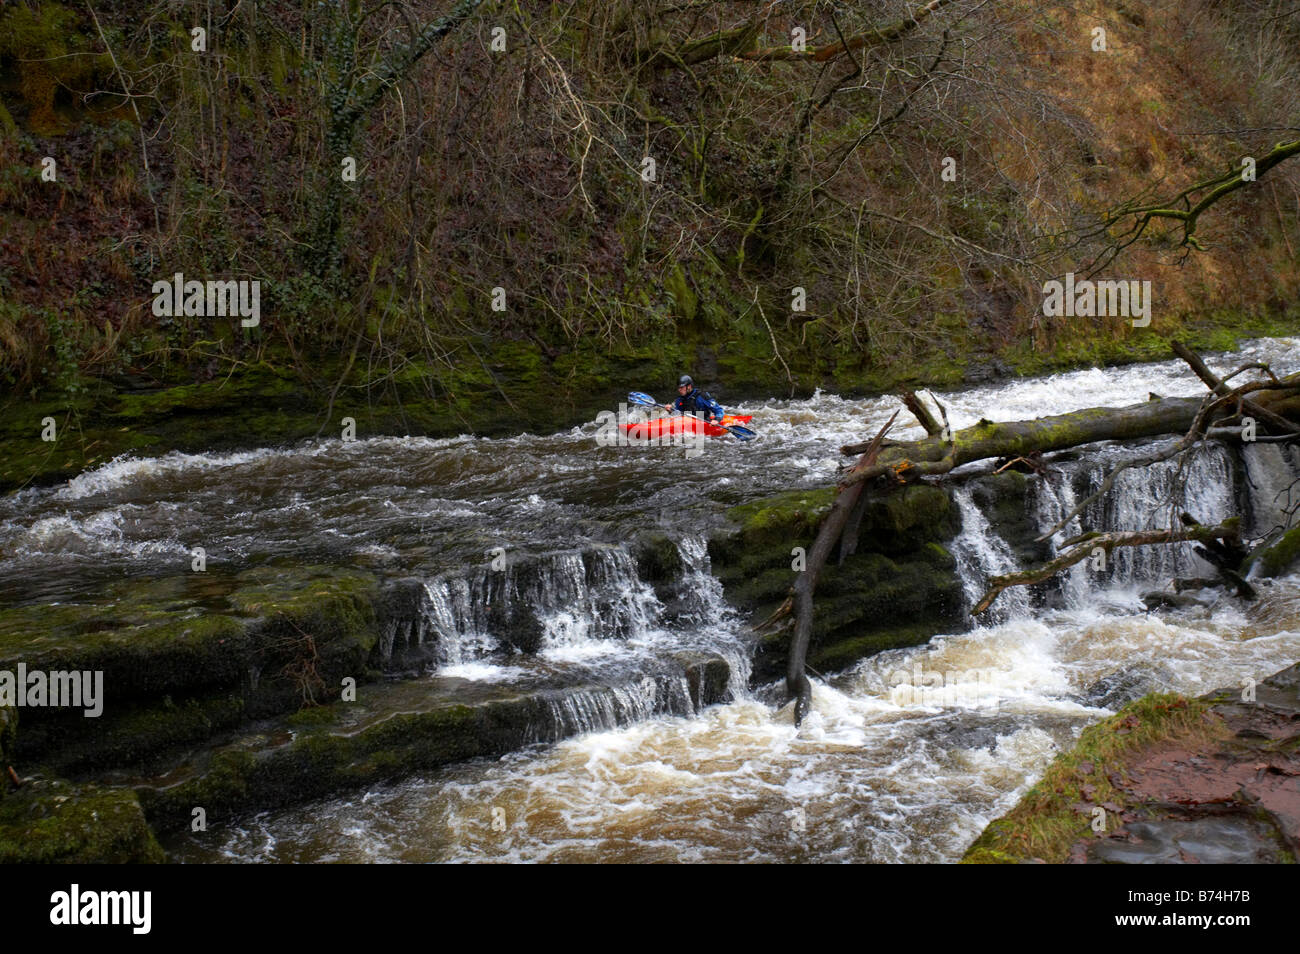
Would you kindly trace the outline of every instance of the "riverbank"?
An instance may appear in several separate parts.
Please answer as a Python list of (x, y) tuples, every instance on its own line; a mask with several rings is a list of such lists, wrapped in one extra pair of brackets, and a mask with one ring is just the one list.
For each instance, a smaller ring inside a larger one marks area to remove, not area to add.
[(1076, 746), (1060, 755), (1010, 812), (991, 822), (964, 855), (963, 863), (1300, 863), (1300, 669), (1300, 662), (1263, 680), (1193, 698), (1175, 694), (1145, 696), (1083, 732)]
[[(1095, 337), (1063, 342), (1048, 353), (1020, 344), (997, 354), (936, 353), (935, 360), (878, 367), (822, 357), (810, 349), (789, 352), (784, 369), (756, 336), (744, 333), (725, 343), (684, 334), (670, 343), (617, 351), (582, 346), (548, 355), (533, 343), (490, 342), (452, 366), (410, 363), (400, 372), (368, 383), (337, 358), (319, 357), (310, 378), (297, 372), (288, 358), (243, 366), (196, 381), (172, 374), (161, 379), (85, 379), (69, 392), (10, 396), (0, 400), (0, 443), (7, 451), (0, 465), (0, 492), (54, 484), (125, 454), (147, 457), (172, 452), (226, 451), (287, 444), (310, 438), (398, 436), (444, 437), (467, 433), (496, 437), (522, 433), (545, 434), (593, 420), (599, 411), (617, 408), (631, 388), (665, 392), (684, 368), (695, 373), (700, 384), (728, 405), (780, 396), (807, 396), (819, 387), (849, 397), (892, 393), (903, 387), (942, 389), (1078, 368), (1120, 366), (1169, 357), (1166, 337), (1136, 329), (1123, 338)], [(1229, 351), (1248, 338), (1300, 333), (1300, 313), (1269, 316), (1207, 315), (1180, 324), (1190, 346), (1202, 352)]]

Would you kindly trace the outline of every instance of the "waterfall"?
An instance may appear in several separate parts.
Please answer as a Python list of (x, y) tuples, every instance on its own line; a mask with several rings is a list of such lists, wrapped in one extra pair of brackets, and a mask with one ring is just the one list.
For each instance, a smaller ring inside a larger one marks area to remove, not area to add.
[(1287, 529), (1300, 523), (1300, 509), (1288, 516), (1287, 511), (1300, 500), (1300, 447), (1278, 444), (1247, 443), (1241, 446), (1246, 475), (1247, 519), (1244, 533), (1251, 538), (1262, 538), (1274, 530)]
[[(997, 532), (975, 502), (970, 487), (960, 485), (953, 493), (961, 515), (963, 527), (952, 545), (952, 552), (957, 561), (968, 609), (982, 596), (991, 577), (1012, 572), (1021, 569), (1010, 547)], [(1002, 622), (1011, 618), (1026, 615), (1029, 611), (1028, 592), (1022, 587), (1012, 587), (999, 596), (985, 616), (990, 622)]]
[[(1230, 451), (1220, 444), (1202, 446), (1181, 464), (1177, 459), (1129, 468), (1118, 474), (1111, 489), (1051, 537), (1051, 551), (1054, 556), (1064, 541), (1085, 532), (1164, 528), (1184, 510), (1203, 524), (1216, 524), (1236, 513), (1234, 469)], [(1097, 597), (1098, 592), (1116, 586), (1131, 588), (1162, 586), (1177, 577), (1213, 577), (1214, 568), (1195, 555), (1193, 543), (1114, 549), (1104, 570), (1094, 569), (1089, 559), (1071, 567), (1057, 578), (1066, 606), (1077, 610)], [(1049, 460), (1049, 474), (1031, 477), (1025, 504), (1039, 535), (1047, 532), (1088, 497), (1097, 492), (1107, 475), (1123, 460), (1150, 453), (1152, 447), (1104, 447), (1080, 460)], [(962, 516), (962, 531), (952, 544), (969, 607), (984, 593), (989, 577), (1023, 569), (1009, 544), (980, 509), (968, 484), (955, 488), (954, 497)], [(1003, 592), (990, 610), (989, 619), (997, 623), (1030, 614), (1030, 589), (1015, 586)]]
[[(1102, 531), (1165, 528), (1185, 510), (1203, 524), (1216, 524), (1235, 514), (1233, 465), (1229, 450), (1216, 442), (1197, 449), (1182, 463), (1182, 486), (1178, 487), (1180, 462), (1175, 459), (1125, 470), (1118, 475), (1111, 490), (1085, 509), (1081, 528)], [(1193, 543), (1115, 549), (1105, 580), (1130, 586), (1164, 584), (1176, 577), (1213, 576), (1213, 568), (1194, 554)], [(1096, 492), (1108, 472), (1133, 450), (1097, 456), (1086, 467), (1086, 496)]]
[[(1040, 534), (1055, 526), (1077, 507), (1078, 500), (1070, 473), (1055, 472), (1034, 481), (1034, 514)], [(1062, 593), (1068, 607), (1078, 609), (1085, 603), (1092, 588), (1086, 561), (1069, 568), (1059, 576)], [(1057, 556), (1061, 543), (1083, 533), (1080, 518), (1076, 516), (1051, 538), (1051, 554)]]
[(606, 731), (662, 715), (693, 715), (695, 711), (684, 676), (663, 675), (657, 678), (647, 675), (626, 685), (589, 688), (563, 691), (546, 700), (549, 718), (546, 723), (534, 727), (538, 734), (538, 741), (555, 741), (576, 734), (595, 731)]
[(626, 640), (645, 634), (654, 624), (662, 607), (651, 588), (637, 577), (634, 559), (620, 547), (602, 546), (580, 551), (563, 551), (508, 562), (500, 569), (477, 567), (470, 574), (440, 577), (427, 582), (419, 619), (412, 624), (413, 639), (418, 645), (431, 638), (436, 639), (439, 666), (457, 665), (508, 650), (531, 653), (552, 649), (585, 645), (608, 639)]
[(559, 554), (545, 559), (539, 574), (514, 595), (514, 608), (522, 604), (530, 607), (543, 628), (543, 647), (549, 649), (577, 646), (607, 639), (625, 640), (646, 634), (657, 619), (662, 607), (652, 588), (638, 578), (634, 559), (623, 548), (600, 548), (576, 553)]
[(748, 640), (735, 638), (740, 629), (736, 613), (725, 600), (721, 582), (713, 575), (705, 535), (695, 535), (682, 538), (676, 542), (685, 571), (678, 584), (686, 609), (683, 619), (708, 640), (709, 650), (726, 660), (729, 670), (728, 692), (733, 699), (748, 697), (754, 649)]
[(689, 715), (717, 700), (747, 696), (754, 647), (735, 612), (724, 599), (720, 582), (712, 575), (706, 537), (699, 533), (674, 540), (682, 567), (674, 579), (652, 586), (641, 578), (635, 556), (624, 546), (602, 545), (514, 558), (498, 570), (480, 566), (462, 574), (406, 582), (389, 601), (389, 621), (379, 650), (383, 666), (417, 668), (430, 664), (464, 679), (518, 679), (521, 655), (542, 659), (534, 671), (549, 679), (567, 669), (567, 679), (580, 680), (574, 688), (547, 690), (545, 706), (536, 714), (536, 741), (553, 741), (578, 732), (608, 729), (658, 715)]

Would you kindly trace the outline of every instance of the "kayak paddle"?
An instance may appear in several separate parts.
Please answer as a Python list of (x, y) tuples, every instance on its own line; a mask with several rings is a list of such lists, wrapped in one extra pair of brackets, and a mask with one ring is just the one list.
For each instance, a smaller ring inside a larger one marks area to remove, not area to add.
[[(661, 404), (647, 394), (633, 391), (628, 394), (628, 403), (648, 407), (656, 407), (670, 411), (674, 410), (671, 406)], [(752, 439), (757, 436), (756, 432), (749, 428), (739, 425), (716, 425), (722, 427), (740, 440), (745, 441)], [(684, 414), (683, 416), (691, 417), (697, 420), (703, 420), (693, 415)], [(712, 423), (707, 421), (703, 423)]]

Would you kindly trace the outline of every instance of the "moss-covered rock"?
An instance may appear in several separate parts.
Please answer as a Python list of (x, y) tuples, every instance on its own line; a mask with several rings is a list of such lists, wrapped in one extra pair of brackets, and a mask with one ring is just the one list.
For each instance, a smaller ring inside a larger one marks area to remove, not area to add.
[(633, 550), (639, 576), (647, 582), (657, 584), (671, 582), (677, 579), (684, 569), (681, 553), (674, 541), (664, 533), (649, 533), (641, 535), (636, 541)]
[[(870, 499), (864, 509), (857, 536), (857, 550), (839, 563), (833, 556), (818, 579), (809, 664), (820, 671), (841, 669), (874, 652), (920, 643), (937, 633), (963, 628), (963, 594), (954, 559), (943, 545), (960, 530), (960, 515), (944, 488), (918, 483)], [(833, 500), (833, 488), (786, 493), (730, 509), (731, 526), (710, 538), (710, 554), (728, 599), (748, 611), (755, 622), (766, 618), (786, 599), (802, 564), (819, 525)], [(764, 682), (784, 674), (789, 633), (783, 630), (761, 637), (753, 678)]]
[(205, 743), (221, 732), (235, 729), (247, 719), (247, 702), (239, 691), (174, 701), (170, 695), (155, 703), (128, 703), (114, 708), (99, 719), (78, 721), (76, 714), (62, 720), (38, 722), (28, 728), (16, 753), (28, 762), (38, 762), (45, 768), (63, 775), (76, 777), (92, 772), (146, 764), (160, 755), (179, 747)]
[[(579, 687), (522, 692), (506, 687), (423, 684), (411, 682), (367, 687), (354, 703), (335, 703), (306, 717), (296, 716), (259, 726), (257, 731), (216, 749), (198, 753), (135, 787), (149, 819), (160, 831), (184, 829), (197, 806), (205, 810), (209, 824), (252, 810), (262, 810), (403, 776), (471, 758), (499, 756), (535, 741), (553, 741), (581, 730), (581, 725), (556, 717), (568, 698), (584, 694), (615, 696), (612, 687)], [(716, 669), (705, 674), (705, 698), (717, 679)]]
[(858, 537), (858, 548), (889, 554), (908, 554), (931, 542), (949, 540), (960, 531), (960, 514), (947, 491), (939, 487), (925, 484), (911, 484), (884, 495), (872, 497), (864, 510)]
[[(1217, 690), (1195, 699), (1169, 694), (1149, 694), (1123, 707), (1113, 716), (1083, 730), (1074, 746), (1060, 754), (1008, 813), (992, 821), (966, 851), (962, 863), (1185, 861), (1213, 862), (1235, 854), (1241, 860), (1293, 863), (1300, 858), (1295, 849), (1298, 830), (1293, 802), (1271, 780), (1290, 771), (1300, 734), (1300, 663), (1259, 682), (1255, 697), (1244, 702), (1240, 688)], [(1207, 818), (1230, 834), (1179, 846), (1180, 839)]]
[(166, 859), (144, 816), (137, 796), (131, 790), (102, 788), (95, 785), (74, 785), (63, 780), (31, 780), (0, 803), (0, 863), (59, 863), (92, 864), (158, 863)]
[(1046, 478), (1009, 470), (999, 474), (986, 474), (967, 482), (973, 500), (1015, 555), (1020, 566), (1035, 566), (1050, 559), (1050, 543), (1035, 541), (1040, 531), (1032, 510), (1026, 506), (1026, 500), (1033, 488), (1032, 483)]
[(834, 500), (834, 490), (830, 488), (819, 488), (811, 490), (795, 490), (731, 508), (727, 515), (735, 527), (735, 532), (719, 538), (713, 544), (714, 552), (722, 555), (724, 561), (733, 551), (720, 549), (730, 544), (742, 548), (756, 548), (811, 538)]
[(264, 567), (229, 576), (194, 574), (158, 580), (128, 580), (112, 588), (103, 601), (0, 609), (0, 668), (103, 673), (103, 712), (89, 719), (81, 709), (33, 708), (24, 717), (24, 731), (15, 750), (26, 765), (45, 764), (63, 771), (80, 771), (121, 761), (138, 762), (174, 746), (195, 743), (247, 720), (285, 712), (338, 696), (345, 677), (366, 681), (380, 644), (379, 586), (375, 578), (363, 572), (320, 567)]
[(1294, 569), (1300, 569), (1300, 526), (1287, 531), (1274, 543), (1250, 556), (1246, 566), (1255, 575), (1266, 578), (1280, 577)]

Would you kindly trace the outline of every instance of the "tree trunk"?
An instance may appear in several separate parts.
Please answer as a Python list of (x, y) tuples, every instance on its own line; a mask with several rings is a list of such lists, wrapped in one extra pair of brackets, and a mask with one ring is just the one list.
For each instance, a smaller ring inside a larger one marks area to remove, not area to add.
[[(787, 689), (795, 701), (794, 722), (799, 725), (811, 707), (811, 687), (805, 672), (805, 663), (813, 621), (813, 595), (821, 569), (848, 522), (864, 489), (861, 483), (839, 492), (822, 523), (803, 571), (798, 574), (793, 589), (793, 603), (796, 615), (796, 623), (788, 654)], [(860, 465), (870, 465), (878, 454), (885, 435), (898, 415), (896, 411), (864, 449)]]
[[(1034, 451), (1048, 452), (1100, 441), (1113, 440), (1133, 440), (1171, 434), (1184, 434), (1192, 425), (1203, 403), (1203, 397), (1161, 399), (1120, 408), (1091, 408), (1035, 420), (999, 423), (983, 421), (954, 433), (951, 445), (940, 436), (888, 446), (873, 464), (857, 464), (840, 479), (841, 488), (893, 471), (905, 480), (919, 474), (943, 472), (950, 450), (953, 467), (983, 459), (1024, 456)], [(1300, 385), (1300, 374), (1283, 379), (1280, 387), (1254, 392), (1251, 400), (1263, 409), (1288, 408)], [(860, 454), (868, 444), (853, 444), (841, 447), (843, 455)]]

